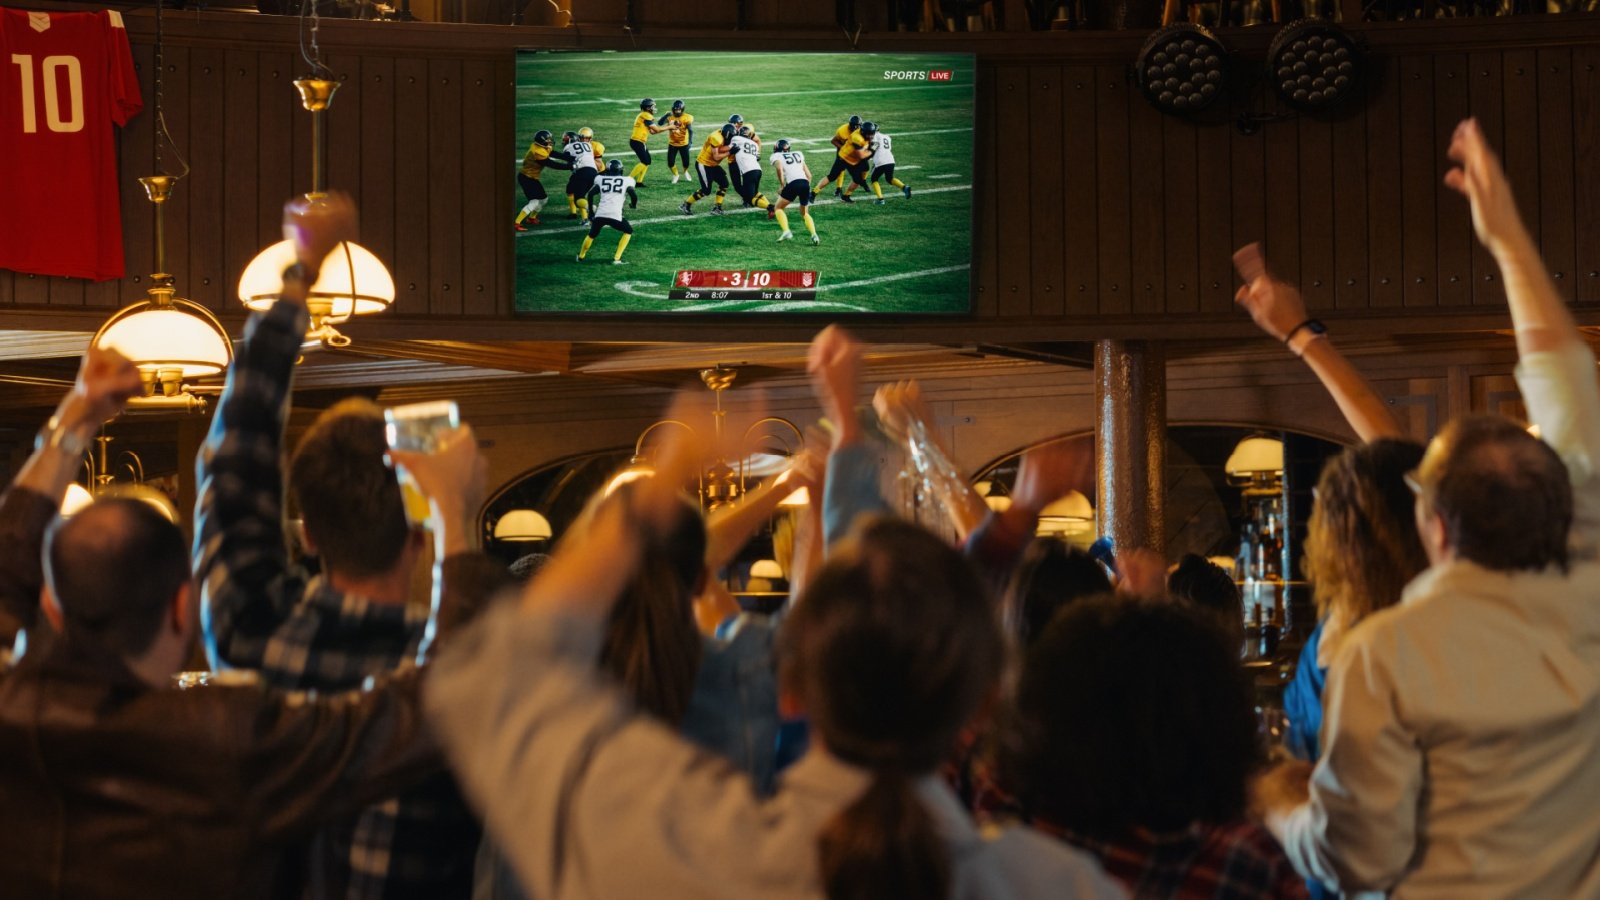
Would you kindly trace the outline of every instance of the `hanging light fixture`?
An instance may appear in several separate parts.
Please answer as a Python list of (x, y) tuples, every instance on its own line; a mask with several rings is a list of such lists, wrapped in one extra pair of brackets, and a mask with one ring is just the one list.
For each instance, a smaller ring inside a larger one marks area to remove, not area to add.
[[(392, 304), (397, 293), (392, 276), (376, 255), (353, 241), (343, 241), (322, 264), (317, 281), (308, 290), (307, 305), (311, 320), (306, 339), (331, 347), (347, 347), (351, 341), (334, 327), (355, 316), (382, 312)], [(305, 196), (310, 200), (326, 196), (326, 114), (340, 82), (320, 76), (327, 71), (321, 60), (313, 26), (314, 75), (294, 80), (303, 107), (312, 115), (312, 190)], [(297, 261), (292, 243), (284, 239), (264, 249), (247, 265), (241, 277), (237, 294), (246, 307), (256, 312), (270, 308), (282, 293), (282, 272)]]
[(1067, 536), (1088, 534), (1092, 529), (1095, 518), (1095, 512), (1088, 498), (1081, 492), (1074, 490), (1040, 510), (1036, 532), (1040, 536)]
[[(144, 393), (130, 401), (129, 410), (154, 409), (204, 410), (206, 402), (186, 389), (183, 382), (220, 373), (232, 362), (232, 344), (218, 319), (204, 306), (177, 296), (173, 275), (167, 272), (164, 237), (164, 207), (180, 177), (163, 173), (139, 178), (154, 209), (154, 269), (145, 299), (118, 310), (95, 334), (90, 345), (116, 350), (139, 367)], [(158, 3), (156, 44), (154, 157), (158, 173), (163, 171), (163, 141), (172, 142), (164, 120), (162, 79), (164, 48), (161, 9)], [(180, 159), (187, 175), (188, 164)]]
[(494, 527), (492, 535), (495, 540), (510, 542), (531, 542), (549, 540), (553, 535), (553, 529), (546, 517), (536, 510), (525, 508), (511, 510), (499, 518)]
[(1231, 486), (1275, 491), (1281, 488), (1284, 469), (1284, 445), (1281, 440), (1262, 434), (1254, 434), (1240, 440), (1224, 463), (1224, 469), (1228, 482)]

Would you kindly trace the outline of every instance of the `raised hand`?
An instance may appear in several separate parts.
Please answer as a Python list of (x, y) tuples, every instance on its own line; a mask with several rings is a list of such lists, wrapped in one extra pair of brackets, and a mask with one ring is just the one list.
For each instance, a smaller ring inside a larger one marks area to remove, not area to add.
[(1235, 268), (1246, 283), (1237, 291), (1235, 301), (1251, 315), (1254, 322), (1266, 333), (1281, 341), (1286, 339), (1290, 331), (1308, 319), (1306, 308), (1302, 297), (1294, 287), (1273, 277), (1268, 273), (1259, 243), (1251, 243), (1239, 249), (1233, 256)]
[(1489, 146), (1476, 119), (1469, 118), (1461, 122), (1454, 131), (1448, 151), (1449, 158), (1459, 164), (1446, 172), (1445, 184), (1464, 195), (1470, 201), (1473, 224), (1479, 239), (1491, 253), (1497, 254), (1520, 247), (1529, 241), (1529, 236), (1521, 219), (1512, 190), (1497, 154)]
[(298, 262), (304, 269), (308, 278), (313, 282), (324, 260), (341, 241), (354, 240), (357, 234), (357, 215), (355, 206), (347, 194), (335, 192), (314, 198), (300, 197), (287, 202), (284, 209), (283, 226), (285, 238), (293, 244)]
[(91, 345), (83, 358), (74, 386), (67, 403), (81, 418), (81, 423), (97, 426), (121, 413), (128, 400), (142, 393), (140, 373), (133, 363), (114, 349)]
[(825, 413), (835, 425), (833, 446), (841, 446), (859, 439), (859, 428), (854, 409), (859, 387), (862, 346), (849, 332), (837, 325), (830, 325), (815, 337), (808, 352), (807, 371), (812, 381), (814, 391)]
[(872, 403), (881, 424), (893, 438), (904, 439), (912, 422), (920, 420), (926, 425), (932, 422), (932, 417), (921, 395), (919, 385), (915, 380), (897, 382), (882, 386), (875, 392)]
[(1014, 488), (1011, 493), (1012, 505), (1035, 515), (1050, 503), (1091, 483), (1094, 463), (1093, 454), (1084, 441), (1069, 441), (1063, 440), (1030, 449), (1023, 455)]

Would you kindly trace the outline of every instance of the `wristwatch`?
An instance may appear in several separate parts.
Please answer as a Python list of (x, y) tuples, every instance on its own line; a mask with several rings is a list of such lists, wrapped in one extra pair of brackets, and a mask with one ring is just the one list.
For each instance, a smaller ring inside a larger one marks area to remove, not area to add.
[(1306, 347), (1315, 340), (1326, 337), (1327, 330), (1325, 325), (1318, 319), (1312, 318), (1306, 320), (1290, 330), (1284, 340), (1285, 344), (1296, 357), (1302, 356)]
[(62, 423), (59, 415), (52, 415), (37, 434), (34, 447), (36, 453), (47, 449), (57, 450), (69, 456), (80, 456), (88, 450), (88, 439)]

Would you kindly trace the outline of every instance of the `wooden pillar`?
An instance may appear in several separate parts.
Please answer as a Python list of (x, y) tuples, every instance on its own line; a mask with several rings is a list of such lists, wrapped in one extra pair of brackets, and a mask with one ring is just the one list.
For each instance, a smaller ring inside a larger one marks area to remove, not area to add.
[(1101, 340), (1095, 346), (1097, 499), (1096, 507), (1100, 534), (1111, 539), (1118, 553), (1140, 546), (1165, 554), (1164, 501), (1164, 455), (1166, 435), (1166, 390), (1164, 349), (1160, 342)]

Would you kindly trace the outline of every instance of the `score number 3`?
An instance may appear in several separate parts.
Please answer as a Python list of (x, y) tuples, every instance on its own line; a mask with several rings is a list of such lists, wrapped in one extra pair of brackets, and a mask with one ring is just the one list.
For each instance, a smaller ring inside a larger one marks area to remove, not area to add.
[[(84, 126), (83, 96), (81, 68), (78, 58), (68, 55), (44, 56), (41, 67), (46, 123), (51, 132), (68, 133), (81, 131)], [(13, 54), (10, 61), (20, 69), (22, 126), (23, 133), (37, 133), (38, 127), (35, 94), (34, 56), (27, 54)], [(68, 89), (70, 97), (70, 116), (64, 120), (61, 115), (61, 105), (58, 91), (59, 73), (63, 68), (66, 72)]]

